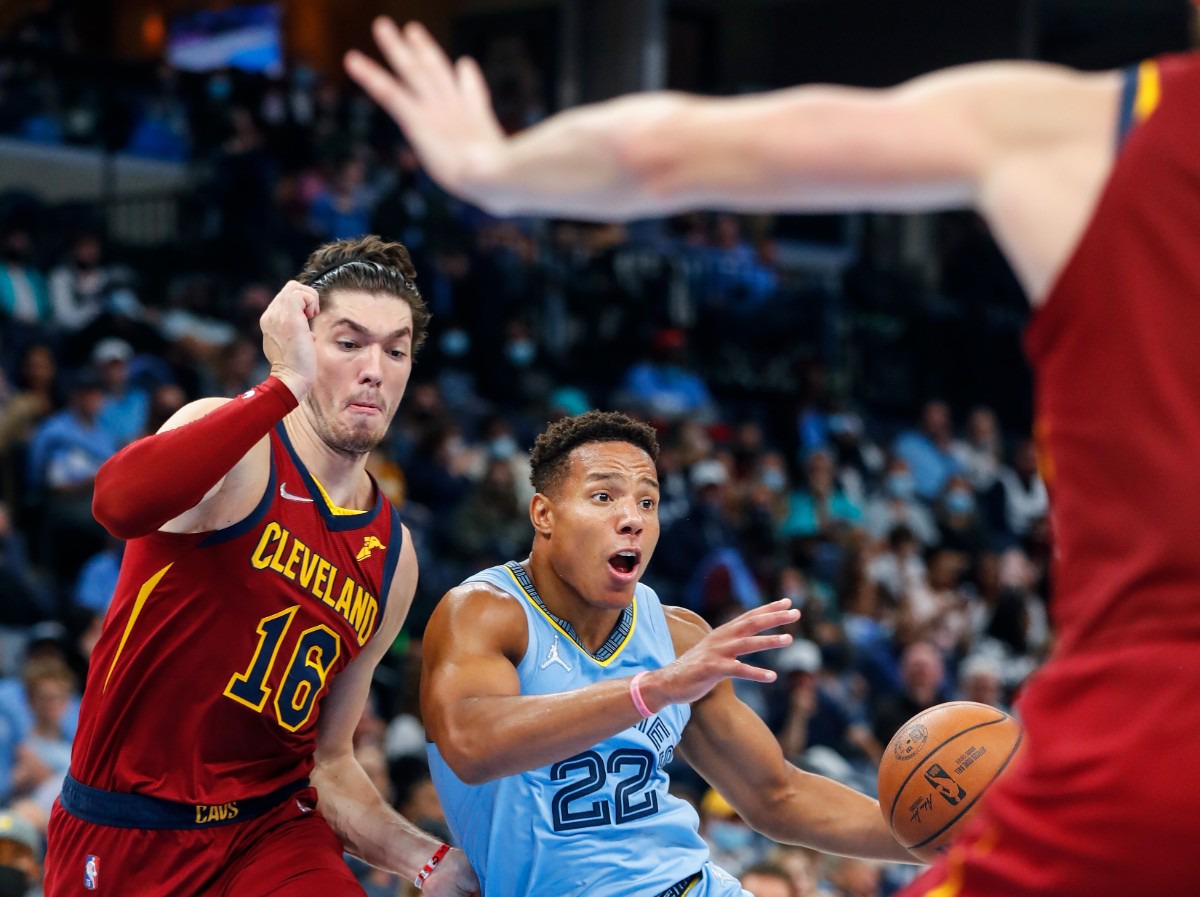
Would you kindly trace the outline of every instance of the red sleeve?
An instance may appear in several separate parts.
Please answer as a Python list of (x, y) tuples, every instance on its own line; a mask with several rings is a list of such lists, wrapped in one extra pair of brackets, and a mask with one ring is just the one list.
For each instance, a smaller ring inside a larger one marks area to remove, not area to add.
[(279, 421), (299, 404), (295, 396), (283, 382), (272, 376), (249, 392), (180, 427), (139, 439), (110, 458), (97, 473), (93, 499), (93, 515), (112, 535), (125, 540), (149, 534), (196, 505)]

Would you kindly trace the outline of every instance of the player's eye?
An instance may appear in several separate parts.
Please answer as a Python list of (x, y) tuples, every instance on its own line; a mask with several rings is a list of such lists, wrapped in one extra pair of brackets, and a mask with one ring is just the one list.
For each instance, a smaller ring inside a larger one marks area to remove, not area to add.
[(605, 502), (609, 501), (611, 497), (609, 493), (601, 491), (593, 494), (593, 498), (598, 501)]
[(342, 340), (337, 340), (337, 344), (343, 349), (348, 351), (353, 349), (357, 346), (353, 341), (344, 339), (340, 339)]
[(650, 498), (646, 498), (641, 501), (641, 507), (645, 510), (653, 510), (656, 506), (656, 501)]

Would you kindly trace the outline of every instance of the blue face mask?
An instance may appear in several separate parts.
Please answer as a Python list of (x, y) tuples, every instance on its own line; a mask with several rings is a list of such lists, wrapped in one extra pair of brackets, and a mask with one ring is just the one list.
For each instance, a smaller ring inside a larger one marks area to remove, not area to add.
[(743, 824), (738, 822), (715, 820), (708, 824), (706, 835), (711, 842), (718, 848), (727, 852), (735, 852), (744, 850), (752, 845), (755, 837), (755, 832)]
[(464, 356), (470, 349), (470, 338), (466, 331), (455, 329), (445, 331), (442, 335), (439, 342), (441, 350), (446, 356), (455, 358)]
[(786, 474), (782, 470), (775, 468), (768, 468), (760, 473), (760, 482), (773, 492), (779, 493), (786, 488), (787, 482)]
[(514, 366), (521, 367), (528, 366), (533, 360), (536, 353), (536, 346), (529, 340), (516, 340), (506, 345), (505, 350), (506, 357)]
[(948, 493), (945, 499), (945, 506), (948, 512), (954, 514), (970, 514), (974, 509), (974, 499), (971, 493), (961, 490), (955, 490)]
[(904, 472), (890, 474), (886, 477), (885, 484), (886, 491), (891, 497), (899, 499), (909, 499), (915, 494), (915, 481), (911, 473)]

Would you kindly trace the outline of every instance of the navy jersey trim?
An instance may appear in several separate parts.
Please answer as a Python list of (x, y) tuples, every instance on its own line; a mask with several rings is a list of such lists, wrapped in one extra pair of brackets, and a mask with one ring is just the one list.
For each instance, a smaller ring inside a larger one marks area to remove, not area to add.
[(610, 635), (595, 653), (588, 650), (582, 642), (572, 624), (552, 613), (544, 603), (532, 581), (522, 565), (515, 561), (510, 561), (505, 565), (529, 598), (545, 616), (566, 635), (587, 655), (602, 664), (608, 663), (624, 645), (633, 628), (635, 616), (633, 603), (623, 609)]
[(333, 514), (311, 474), (294, 449), (282, 421), (276, 425), (276, 433), (300, 475), (309, 496), (313, 501), (329, 530), (343, 532), (362, 528), (371, 524), (379, 514), (383, 504), (382, 491), (372, 476), (371, 481), (375, 491), (375, 503), (372, 509), (362, 514), (338, 515)]
[(276, 468), (273, 451), (270, 460), (270, 469), (268, 483), (263, 495), (254, 510), (244, 519), (230, 526), (213, 532), (200, 542), (198, 547), (203, 548), (223, 544), (239, 537), (250, 531), (261, 522), (266, 515), (273, 502), (276, 486)]
[(391, 510), (391, 531), (381, 579), (380, 594), (378, 598), (380, 607), (379, 614), (380, 624), (377, 624), (376, 631), (381, 623), (395, 572), (397, 568), (403, 544), (404, 532), (398, 510), (392, 505)]
[(1118, 129), (1116, 137), (1116, 143), (1118, 150), (1122, 147), (1135, 125), (1135, 107), (1137, 100), (1139, 81), (1139, 65), (1127, 66), (1122, 71), (1122, 77), (1123, 83), (1120, 104)]

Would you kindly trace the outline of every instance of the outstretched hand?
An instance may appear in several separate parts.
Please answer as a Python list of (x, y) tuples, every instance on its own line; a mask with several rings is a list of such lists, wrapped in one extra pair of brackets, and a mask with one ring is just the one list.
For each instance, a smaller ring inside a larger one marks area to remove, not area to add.
[(424, 27), (413, 21), (401, 29), (389, 18), (381, 17), (374, 22), (373, 35), (391, 71), (356, 50), (345, 56), (345, 70), (402, 128), (426, 171), (448, 191), (469, 194), (471, 178), (493, 165), (506, 138), (492, 109), (489, 91), (477, 63), (468, 56), (453, 64)]
[(724, 679), (738, 678), (765, 683), (773, 682), (777, 676), (774, 671), (746, 663), (738, 659), (742, 655), (783, 647), (791, 643), (792, 637), (787, 633), (763, 634), (768, 630), (799, 620), (800, 611), (792, 608), (790, 600), (785, 598), (751, 610), (714, 629), (692, 647), (667, 666), (647, 674), (645, 688), (651, 688), (668, 703), (691, 703), (703, 697)]

